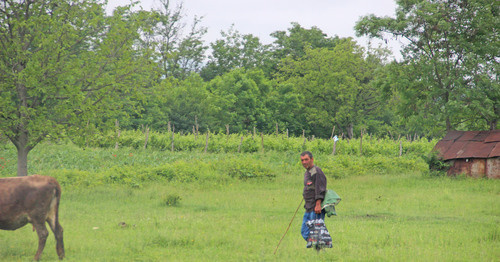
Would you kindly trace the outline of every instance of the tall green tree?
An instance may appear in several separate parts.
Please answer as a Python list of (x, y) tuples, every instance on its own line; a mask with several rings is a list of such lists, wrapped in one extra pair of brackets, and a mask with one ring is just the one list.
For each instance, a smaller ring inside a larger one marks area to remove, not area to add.
[(222, 39), (215, 40), (215, 43), (210, 44), (212, 53), (210, 55), (207, 63), (202, 70), (200, 74), (207, 81), (213, 80), (216, 76), (220, 76), (231, 71), (232, 69), (243, 68), (249, 70), (257, 68), (267, 72), (271, 64), (269, 46), (261, 44), (259, 38), (250, 34), (244, 35), (241, 34), (232, 26), (227, 32), (222, 31), (221, 33)]
[[(296, 92), (295, 92), (293, 83), (282, 83), (278, 84), (273, 84), (269, 93), (266, 104), (266, 109), (271, 113), (271, 117), (269, 123), (273, 124), (277, 123), (280, 130), (288, 130), (290, 134), (298, 136), (302, 135), (303, 130), (307, 129), (307, 117), (303, 112), (303, 108), (301, 105), (301, 99), (302, 95)], [(273, 131), (272, 126), (269, 131)]]
[(444, 130), (482, 128), (497, 129), (500, 116), (500, 89), (498, 75), (498, 59), (500, 43), (498, 39), (498, 29), (500, 25), (499, 6), (497, 1), (482, 0), (399, 0), (395, 18), (385, 17), (377, 17), (373, 15), (362, 17), (357, 23), (355, 28), (358, 35), (366, 35), (383, 39), (389, 36), (403, 39), (407, 42), (402, 51), (403, 58), (398, 69), (402, 71), (393, 86), (401, 98), (401, 111), (405, 111), (406, 118), (412, 117), (426, 122), (431, 126), (439, 126)]
[(176, 6), (171, 5), (173, 1), (167, 0), (160, 0), (160, 8), (149, 11), (140, 11), (149, 15), (149, 18), (145, 20), (149, 26), (142, 31), (141, 42), (141, 46), (155, 51), (152, 58), (158, 65), (157, 69), (160, 75), (164, 78), (172, 77), (184, 79), (190, 76), (192, 72), (200, 72), (204, 62), (205, 56), (205, 52), (208, 47), (205, 46), (202, 38), (206, 34), (207, 29), (200, 25), (203, 18), (197, 17), (194, 18), (189, 28), (185, 22), (185, 12), (182, 1)]
[(176, 129), (174, 130), (190, 132), (197, 123), (201, 131), (210, 128), (210, 123), (214, 121), (213, 117), (218, 114), (219, 109), (216, 105), (214, 96), (207, 90), (207, 85), (199, 75), (193, 73), (192, 75), (184, 80), (180, 81), (170, 80), (172, 81), (165, 81), (168, 83), (163, 90), (162, 96), (165, 98), (163, 109), (169, 113), (166, 115)]
[(364, 50), (351, 39), (351, 38), (339, 40), (333, 49), (322, 48), (310, 49), (306, 48), (304, 56), (298, 59), (291, 57), (282, 60), (277, 78), (279, 85), (292, 85), (294, 91), (300, 98), (299, 106), (307, 125), (306, 131), (320, 137), (329, 137), (333, 125), (342, 130), (352, 138), (354, 126), (362, 127), (370, 117), (376, 114), (379, 102), (376, 89), (370, 83), (374, 74), (374, 68), (365, 59)]
[(314, 26), (309, 29), (304, 28), (299, 24), (295, 22), (291, 23), (292, 27), (285, 31), (275, 31), (270, 35), (275, 38), (273, 45), (275, 59), (279, 60), (288, 56), (292, 56), (292, 58), (297, 59), (305, 55), (306, 53), (305, 49), (325, 48), (330, 49), (334, 47), (339, 39), (337, 36), (333, 37), (328, 36), (320, 29)]
[(116, 9), (112, 16), (106, 16), (103, 5), (94, 1), (40, 0), (42, 1), (1, 1), (0, 6), (0, 82), (0, 131), (16, 146), (18, 153), (18, 176), (26, 176), (28, 171), (28, 153), (40, 142), (46, 139), (70, 135), (77, 142), (83, 142), (93, 133), (104, 127), (105, 120), (111, 120), (119, 113), (122, 106), (141, 86), (147, 77), (147, 64), (132, 47), (134, 40), (138, 38), (136, 18), (127, 7)]
[(235, 69), (221, 76), (215, 78), (209, 82), (209, 89), (215, 98), (214, 109), (217, 113), (215, 117), (214, 125), (214, 129), (225, 130), (225, 126), (229, 124), (231, 132), (235, 132), (250, 131), (255, 127), (262, 131), (268, 128), (268, 122), (266, 121), (269, 117), (269, 113), (265, 107), (268, 94), (270, 90), (271, 83), (265, 76), (262, 70), (252, 70), (246, 71), (243, 69)]

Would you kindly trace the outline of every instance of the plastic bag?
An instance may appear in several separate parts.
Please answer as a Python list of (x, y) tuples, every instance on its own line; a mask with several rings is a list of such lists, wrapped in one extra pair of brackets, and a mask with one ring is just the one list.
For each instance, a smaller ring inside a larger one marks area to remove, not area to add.
[(332, 239), (325, 225), (324, 220), (320, 218), (321, 219), (316, 219), (310, 220), (306, 222), (306, 226), (308, 226), (310, 230), (310, 232), (307, 243), (307, 248), (311, 248), (313, 247), (317, 249), (318, 250), (324, 248), (332, 248)]

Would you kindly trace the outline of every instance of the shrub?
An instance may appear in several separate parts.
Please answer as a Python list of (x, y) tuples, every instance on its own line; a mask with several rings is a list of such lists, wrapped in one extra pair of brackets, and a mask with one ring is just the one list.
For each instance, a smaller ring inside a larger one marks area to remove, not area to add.
[(429, 173), (427, 173), (431, 176), (444, 176), (449, 168), (450, 168), (450, 164), (444, 162), (439, 156), (437, 151), (431, 151), (431, 152), (422, 156), (422, 157), (428, 165), (429, 169)]
[(163, 196), (163, 197), (161, 202), (167, 206), (178, 206), (180, 203), (181, 197), (179, 195), (175, 194), (170, 194)]
[(233, 158), (222, 160), (216, 164), (220, 172), (224, 173), (233, 178), (237, 178), (242, 180), (251, 179), (263, 178), (267, 179), (271, 179), (275, 177), (275, 175), (270, 168), (269, 168), (261, 162), (254, 159), (246, 158)]

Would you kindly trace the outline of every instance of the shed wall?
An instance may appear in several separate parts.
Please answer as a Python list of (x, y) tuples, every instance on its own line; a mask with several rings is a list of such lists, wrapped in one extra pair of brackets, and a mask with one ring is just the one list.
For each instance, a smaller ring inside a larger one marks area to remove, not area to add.
[(469, 176), (478, 178), (486, 176), (487, 164), (487, 159), (456, 159), (450, 161), (451, 166), (447, 173), (450, 175), (456, 175), (465, 174)]
[(489, 179), (490, 178), (500, 179), (500, 157), (495, 157), (497, 158), (493, 158), (487, 159), (486, 175)]

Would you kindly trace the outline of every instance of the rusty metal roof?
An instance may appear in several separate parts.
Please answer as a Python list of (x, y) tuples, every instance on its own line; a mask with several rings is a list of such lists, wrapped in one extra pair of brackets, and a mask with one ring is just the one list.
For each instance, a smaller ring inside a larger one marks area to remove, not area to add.
[(500, 157), (500, 130), (493, 130), (489, 131), (449, 131), (444, 138), (436, 144), (434, 148), (444, 160), (468, 158), (485, 158)]
[(490, 157), (500, 157), (500, 143), (497, 142), (495, 147), (491, 152), (489, 156)]
[(500, 142), (500, 130), (494, 130), (498, 132), (491, 132), (489, 136), (483, 141), (487, 143), (492, 142)]

